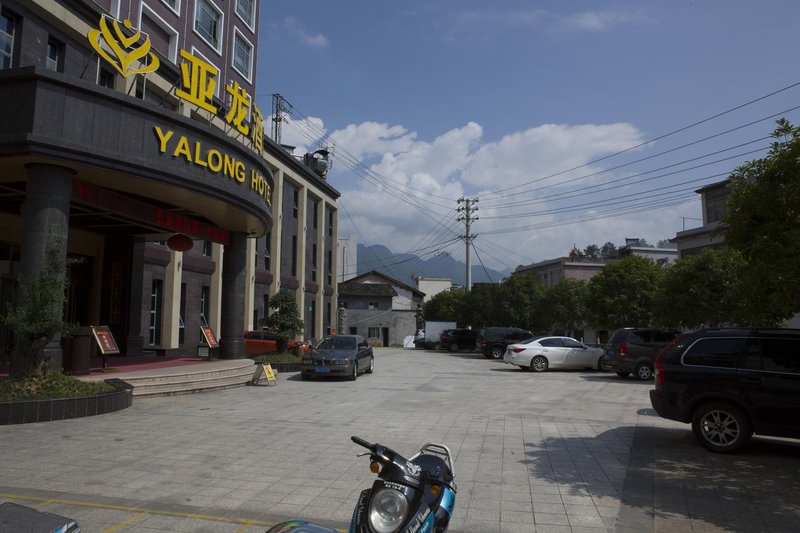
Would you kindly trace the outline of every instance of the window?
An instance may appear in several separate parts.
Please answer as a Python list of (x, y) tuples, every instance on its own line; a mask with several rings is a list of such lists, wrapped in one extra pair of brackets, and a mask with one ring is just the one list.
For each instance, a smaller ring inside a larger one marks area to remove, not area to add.
[(726, 203), (729, 192), (728, 187), (722, 187), (709, 190), (704, 193), (704, 198), (706, 210), (706, 219), (705, 223), (709, 223), (718, 221), (722, 219), (726, 212)]
[(328, 235), (331, 236), (333, 235), (333, 225), (334, 215), (333, 211), (329, 211), (328, 216)]
[(216, 7), (213, 3), (208, 0), (197, 0), (195, 12), (194, 30), (210, 45), (216, 50), (220, 51), (223, 14)]
[(299, 190), (295, 189), (293, 193), (293, 216), (294, 218), (298, 218), (299, 195)]
[(15, 30), (16, 19), (9, 13), (5, 11), (0, 13), (0, 69), (7, 69), (12, 67), (13, 61)]
[(236, 0), (236, 13), (249, 27), (253, 28), (254, 15), (254, 11), (255, 5), (254, 0)]
[(731, 368), (736, 368), (736, 357), (743, 347), (744, 339), (740, 338), (708, 338), (699, 340), (689, 348), (689, 350), (682, 357), (684, 365), (705, 366)]
[(59, 72), (63, 72), (63, 45), (55, 39), (51, 38), (48, 41), (45, 62), (45, 67), (49, 70)]
[(317, 244), (312, 244), (312, 267), (311, 278), (313, 282), (317, 282), (317, 248), (318, 250)]
[(253, 51), (253, 47), (236, 29), (234, 32), (233, 55), (233, 67), (238, 72), (247, 80), (251, 81)]
[(161, 0), (174, 11), (177, 13), (179, 10), (179, 0)]
[(371, 338), (379, 338), (380, 336), (380, 328), (378, 327), (369, 327), (368, 330), (368, 337)]
[(315, 202), (312, 202), (313, 216), (313, 228), (316, 229), (318, 228), (318, 202), (313, 201)]
[(297, 269), (297, 236), (292, 236), (292, 245), (291, 268), (291, 275), (296, 277)]
[(270, 299), (269, 294), (264, 294), (263, 297), (263, 314), (265, 321), (269, 314), (269, 305)]
[(539, 344), (544, 347), (562, 347), (562, 344), (561, 339), (553, 338), (546, 338), (548, 339), (543, 339), (539, 341)]
[(369, 302), (368, 305), (368, 309), (371, 310), (376, 310), (379, 308), (378, 303), (379, 302)]
[(764, 371), (782, 373), (800, 374), (800, 339), (782, 338), (769, 338), (760, 340), (761, 348), (761, 356)]
[(327, 283), (329, 287), (332, 283), (332, 252), (330, 249), (327, 253), (326, 273)]
[(113, 89), (114, 87), (115, 77), (113, 72), (103, 66), (99, 66), (98, 73), (97, 81), (97, 85), (108, 88)]
[(570, 339), (561, 339), (563, 345), (568, 348), (583, 348), (583, 344), (574, 340)]

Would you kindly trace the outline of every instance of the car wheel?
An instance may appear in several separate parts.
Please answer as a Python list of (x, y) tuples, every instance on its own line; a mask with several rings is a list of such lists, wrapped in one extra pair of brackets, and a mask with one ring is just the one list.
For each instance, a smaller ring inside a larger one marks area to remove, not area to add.
[(494, 359), (502, 359), (505, 352), (505, 350), (500, 346), (494, 346), (491, 350), (491, 357)]
[(748, 416), (739, 408), (727, 403), (710, 403), (701, 406), (694, 414), (692, 421), (692, 427), (694, 435), (701, 445), (712, 452), (729, 453), (736, 451), (748, 442), (752, 434), (752, 427)]
[(542, 356), (536, 356), (532, 359), (530, 367), (532, 371), (539, 372), (545, 372), (548, 368), (548, 362), (546, 358)]
[(448, 346), (450, 352), (454, 352), (458, 351), (458, 344), (456, 343), (452, 343)]
[(617, 371), (616, 374), (621, 378), (627, 378), (630, 374), (630, 372), (624, 371)]
[(373, 373), (374, 369), (374, 357), (370, 357), (369, 366), (367, 370), (366, 369), (366, 373), (371, 374)]
[(636, 378), (641, 381), (647, 381), (653, 378), (653, 368), (647, 363), (639, 363), (636, 367), (635, 372)]
[(603, 356), (600, 356), (597, 361), (596, 369), (599, 370), (603, 370), (603, 366), (602, 364), (603, 360)]
[(357, 365), (357, 361), (355, 361), (354, 360), (352, 373), (348, 377), (349, 380), (354, 381), (357, 379), (358, 375)]

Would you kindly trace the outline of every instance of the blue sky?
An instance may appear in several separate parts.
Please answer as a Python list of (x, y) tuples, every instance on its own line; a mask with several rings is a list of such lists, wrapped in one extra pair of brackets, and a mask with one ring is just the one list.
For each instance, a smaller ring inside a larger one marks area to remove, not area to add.
[[(721, 180), (741, 162), (763, 155), (775, 118), (743, 126), (800, 105), (800, 85), (668, 136), (662, 136), (800, 82), (797, 34), (800, 6), (798, 1), (551, 1), (408, 0), (404, 2), (305, 0), (271, 0), (261, 2), (257, 100), (265, 115), (270, 113), (273, 93), (281, 93), (294, 108), (282, 131), (282, 142), (298, 146), (296, 154), (327, 145), (335, 152), (329, 182), (341, 192), (340, 234), (354, 233), (365, 244), (386, 244), (396, 253), (411, 251), (428, 258), (443, 252), (464, 260), (463, 225), (456, 222), (456, 198), (479, 197), (475, 263), (502, 269), (568, 254), (570, 248), (640, 237), (655, 242), (697, 225), (701, 212), (695, 188)], [(799, 122), (798, 110), (780, 114)]]

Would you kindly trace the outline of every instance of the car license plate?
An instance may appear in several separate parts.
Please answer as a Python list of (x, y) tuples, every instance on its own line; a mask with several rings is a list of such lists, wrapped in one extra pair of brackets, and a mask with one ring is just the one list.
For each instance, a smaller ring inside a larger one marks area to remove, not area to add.
[(330, 367), (328, 366), (319, 366), (314, 370), (319, 373), (329, 373), (330, 371)]

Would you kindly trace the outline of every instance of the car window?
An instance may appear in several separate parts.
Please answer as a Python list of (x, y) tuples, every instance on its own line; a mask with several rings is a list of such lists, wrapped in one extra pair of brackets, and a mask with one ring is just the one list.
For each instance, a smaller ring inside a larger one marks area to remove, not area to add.
[(706, 339), (701, 339), (692, 345), (683, 356), (683, 361), (684, 365), (723, 367), (728, 368), (736, 368), (736, 356), (741, 352), (744, 345), (745, 339), (741, 338), (708, 338)]
[(561, 339), (564, 346), (570, 348), (582, 348), (583, 344), (573, 339), (567, 338), (563, 339)]
[(655, 331), (653, 333), (652, 342), (659, 343), (667, 344), (674, 340), (677, 335), (677, 332), (667, 331)]
[(539, 341), (539, 345), (546, 347), (559, 347), (563, 346), (561, 339), (557, 338), (544, 338)]
[(624, 341), (627, 330), (623, 329), (619, 329), (612, 332), (607, 341), (608, 344), (618, 344)]
[(780, 338), (764, 338), (759, 341), (760, 346), (761, 360), (764, 371), (787, 373), (800, 374), (800, 339)]
[(631, 332), (627, 339), (627, 343), (637, 345), (643, 345), (647, 343), (646, 336), (646, 332), (639, 331)]

